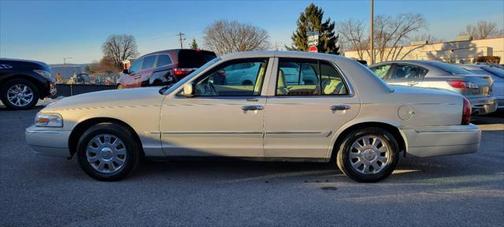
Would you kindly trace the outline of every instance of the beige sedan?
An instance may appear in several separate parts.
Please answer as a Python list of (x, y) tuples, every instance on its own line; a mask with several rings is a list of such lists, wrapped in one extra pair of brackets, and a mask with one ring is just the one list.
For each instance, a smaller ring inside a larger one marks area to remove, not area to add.
[(385, 178), (391, 174), (402, 155), (425, 157), (476, 152), (479, 148), (480, 132), (478, 127), (470, 124), (471, 104), (462, 96), (445, 91), (425, 90), (420, 88), (394, 87), (387, 85), (360, 63), (340, 56), (299, 52), (264, 52), (237, 53), (216, 58), (171, 87), (155, 87), (97, 92), (65, 98), (46, 107), (37, 114), (34, 125), (26, 129), (26, 140), (37, 153), (70, 158), (76, 156), (83, 170), (95, 179), (108, 181), (122, 179), (132, 172), (143, 157), (151, 158), (184, 156), (189, 157), (216, 156), (265, 160), (296, 160), (336, 162), (342, 172), (354, 180), (362, 182), (374, 182)]

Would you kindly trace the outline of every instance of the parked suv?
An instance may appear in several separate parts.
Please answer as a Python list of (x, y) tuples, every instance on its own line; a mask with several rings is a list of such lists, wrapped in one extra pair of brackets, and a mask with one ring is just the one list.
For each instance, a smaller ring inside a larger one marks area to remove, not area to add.
[(390, 84), (441, 89), (449, 90), (463, 95), (469, 99), (472, 105), (472, 113), (476, 115), (482, 115), (491, 113), (496, 111), (497, 107), (496, 99), (492, 95), (492, 87), (493, 81), (490, 76), (482, 75), (478, 75), (462, 68), (456, 65), (435, 61), (412, 61), (406, 61), (384, 62), (370, 66), (370, 68), (376, 75)]
[(0, 98), (2, 102), (7, 108), (19, 110), (24, 109), (28, 109), (36, 105), (39, 99), (56, 95), (56, 89), (54, 84), (55, 80), (51, 75), (51, 71), (49, 66), (43, 62), (8, 59), (0, 59)]
[(217, 56), (214, 52), (202, 50), (184, 49), (174, 49), (155, 52), (143, 56), (135, 60), (130, 68), (124, 71), (124, 75), (119, 79), (118, 84), (119, 88), (126, 88), (152, 86), (157, 86), (175, 83), (176, 82), (204, 64)]

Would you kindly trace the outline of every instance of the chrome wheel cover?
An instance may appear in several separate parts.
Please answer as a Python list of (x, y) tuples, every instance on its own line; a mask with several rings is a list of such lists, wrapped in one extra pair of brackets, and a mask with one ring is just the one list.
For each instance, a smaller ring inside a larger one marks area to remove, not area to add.
[(350, 148), (349, 159), (352, 169), (362, 174), (375, 174), (380, 172), (386, 168), (392, 161), (391, 154), (392, 151), (388, 142), (375, 135), (368, 135), (357, 138)]
[(117, 172), (123, 168), (127, 157), (127, 151), (123, 141), (116, 136), (109, 134), (99, 134), (94, 137), (90, 141), (87, 146), (86, 153), (86, 157), (89, 164), (98, 172), (108, 174)]
[(7, 99), (9, 103), (17, 107), (23, 107), (28, 105), (32, 102), (34, 97), (34, 93), (33, 91), (28, 85), (19, 83), (21, 84), (15, 84), (8, 89), (7, 92)]

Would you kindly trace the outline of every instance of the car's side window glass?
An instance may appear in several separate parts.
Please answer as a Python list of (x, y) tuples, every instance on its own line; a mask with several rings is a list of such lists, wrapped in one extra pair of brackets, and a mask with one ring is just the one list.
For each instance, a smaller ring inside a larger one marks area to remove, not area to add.
[(346, 95), (348, 94), (348, 90), (342, 76), (341, 75), (338, 70), (337, 70), (331, 65), (327, 63), (321, 61), (320, 66), (321, 89), (322, 94), (325, 95)]
[(416, 66), (412, 65), (398, 64), (395, 68), (393, 75), (392, 74), (392, 79), (397, 80), (414, 80), (423, 79), (427, 72), (427, 70), (421, 67)]
[(142, 70), (147, 69), (153, 68), (154, 66), (154, 64), (156, 60), (157, 55), (154, 55), (150, 56), (144, 57), (142, 65)]
[(129, 69), (129, 72), (132, 73), (138, 72), (140, 69), (141, 64), (142, 66), (143, 59), (141, 58), (137, 59), (136, 59), (133, 63)]
[(157, 67), (168, 65), (172, 64), (172, 62), (169, 56), (164, 54), (162, 54), (158, 56), (158, 58), (156, 66)]
[(194, 95), (197, 96), (209, 97), (214, 96), (255, 96), (260, 95), (261, 90), (267, 66), (268, 59), (250, 59), (246, 60), (229, 62), (217, 67), (217, 69), (212, 70), (207, 74), (197, 79), (194, 85), (195, 90)]
[(317, 61), (300, 61), (285, 59), (280, 59), (278, 71), (276, 95), (279, 96), (311, 96), (320, 94), (320, 81), (318, 65)]
[(372, 71), (381, 79), (387, 79), (385, 78), (391, 67), (390, 63), (385, 65), (381, 65), (376, 67), (371, 68)]

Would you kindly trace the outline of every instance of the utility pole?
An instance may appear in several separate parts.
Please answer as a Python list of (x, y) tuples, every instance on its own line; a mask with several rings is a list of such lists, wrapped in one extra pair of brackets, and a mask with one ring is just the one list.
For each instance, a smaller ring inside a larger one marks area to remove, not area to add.
[(183, 48), (183, 42), (185, 39), (185, 34), (181, 32), (180, 32), (176, 35), (179, 37), (180, 47), (182, 50)]
[(375, 63), (374, 54), (374, 0), (369, 0), (371, 1), (370, 24), (370, 53), (371, 64), (373, 64)]

